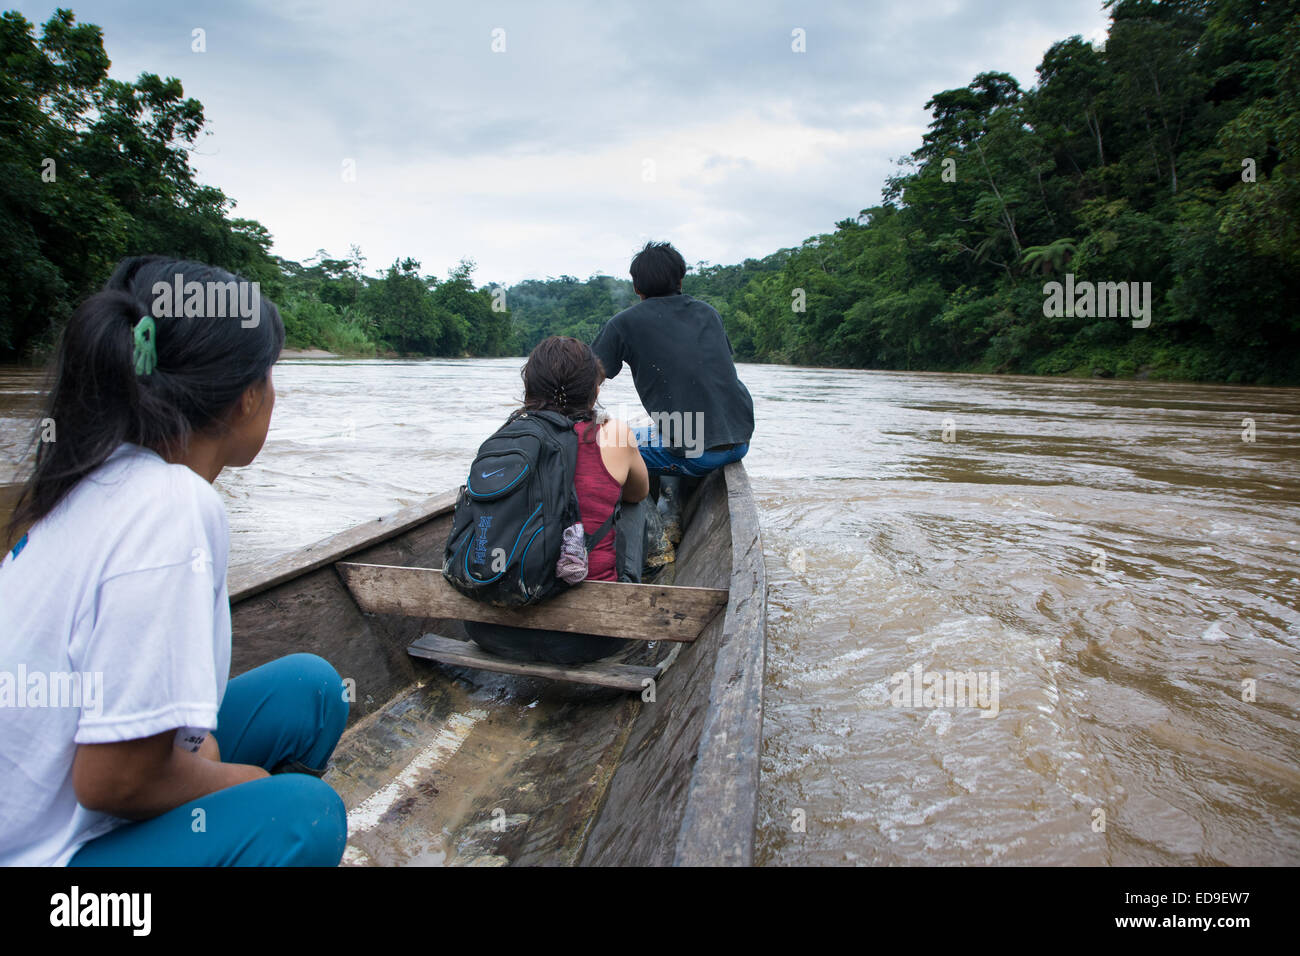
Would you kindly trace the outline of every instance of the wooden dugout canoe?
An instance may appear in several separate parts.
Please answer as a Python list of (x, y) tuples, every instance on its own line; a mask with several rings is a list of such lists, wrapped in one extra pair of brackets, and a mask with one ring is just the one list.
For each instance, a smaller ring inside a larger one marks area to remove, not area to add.
[[(288, 653), (308, 651), (324, 656), (356, 688), (347, 729), (325, 779), (341, 794), (349, 812), (349, 845), (344, 863), (383, 865), (749, 865), (752, 858), (759, 774), (765, 647), (765, 575), (756, 507), (743, 464), (736, 463), (708, 476), (687, 503), (683, 539), (668, 571), (675, 586), (729, 589), (726, 605), (680, 653), (655, 685), (653, 703), (643, 694), (427, 663), (409, 655), (408, 646), (430, 633), (464, 638), (463, 623), (442, 618), (364, 612), (344, 581), (351, 564), (437, 569), (449, 531), (456, 492), (449, 492), (271, 561), (233, 568), (229, 577), (233, 622), (233, 675)], [(646, 644), (647, 654), (664, 658), (666, 642)]]

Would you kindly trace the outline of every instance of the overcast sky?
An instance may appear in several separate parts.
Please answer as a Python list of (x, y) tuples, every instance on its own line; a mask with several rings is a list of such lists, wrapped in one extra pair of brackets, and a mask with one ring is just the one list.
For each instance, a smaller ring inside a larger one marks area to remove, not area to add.
[[(373, 274), (404, 255), (421, 260), (424, 272), (443, 276), (463, 256), (476, 260), (478, 283), (598, 273), (625, 276), (630, 256), (648, 237), (673, 241), (689, 262), (733, 263), (791, 246), (876, 202), (899, 157), (916, 149), (929, 119), (923, 105), (934, 92), (965, 85), (982, 70), (1009, 71), (1028, 89), (1044, 50), (1073, 33), (1100, 42), (1108, 22), (1099, 0), (905, 0), (901, 2), (592, 2), (358, 2), (354, 0), (60, 2), (103, 30), (114, 77), (134, 80), (143, 70), (177, 78), (203, 104), (209, 125), (192, 160), (200, 178), (237, 200), (236, 215), (260, 220), (275, 237), (274, 253), (301, 261), (322, 247), (337, 256), (358, 243)], [(40, 25), (60, 3), (10, 5)], [(205, 31), (206, 52), (193, 52), (195, 28)], [(792, 51), (794, 30), (803, 30), (806, 53)], [(345, 181), (345, 161), (352, 161), (356, 181)]]

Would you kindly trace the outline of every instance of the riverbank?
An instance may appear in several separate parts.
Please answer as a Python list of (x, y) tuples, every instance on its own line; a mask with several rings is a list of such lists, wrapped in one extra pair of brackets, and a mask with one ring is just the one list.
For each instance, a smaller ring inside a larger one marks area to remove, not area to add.
[(341, 358), (339, 354), (315, 348), (299, 349), (286, 348), (281, 351), (280, 359), (308, 359)]

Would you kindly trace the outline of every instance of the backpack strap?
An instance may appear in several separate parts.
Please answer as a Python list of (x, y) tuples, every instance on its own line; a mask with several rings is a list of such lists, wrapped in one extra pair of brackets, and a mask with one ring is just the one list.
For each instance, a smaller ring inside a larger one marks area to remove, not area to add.
[(621, 501), (616, 503), (615, 507), (607, 519), (595, 533), (585, 535), (585, 543), (586, 549), (589, 553), (594, 547), (598, 543), (603, 539), (620, 515), (621, 509)]
[[(560, 432), (566, 458), (566, 469), (570, 475), (576, 474), (578, 440), (575, 430), (576, 422), (557, 412), (545, 411), (532, 411), (527, 414), (548, 422)], [(585, 534), (585, 547), (589, 553), (605, 536), (621, 514), (621, 500), (616, 505), (610, 516), (594, 534)], [(576, 510), (578, 503), (575, 489), (573, 496), (573, 503)]]

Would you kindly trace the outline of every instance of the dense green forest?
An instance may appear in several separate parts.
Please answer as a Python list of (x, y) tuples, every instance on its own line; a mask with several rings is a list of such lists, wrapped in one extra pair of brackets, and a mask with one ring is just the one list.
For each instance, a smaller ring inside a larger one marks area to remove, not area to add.
[[(719, 309), (739, 358), (754, 361), (879, 368), (1108, 375), (1300, 384), (1300, 16), (1294, 4), (1251, 0), (1117, 0), (1104, 47), (1068, 37), (1046, 51), (1030, 90), (1005, 73), (983, 72), (966, 87), (936, 93), (925, 105), (933, 119), (920, 145), (887, 183), (879, 203), (792, 248), (736, 265), (695, 264), (683, 288)], [(357, 247), (340, 259), (322, 251), (303, 264), (273, 256), (267, 228), (232, 215), (232, 199), (196, 181), (186, 153), (205, 126), (201, 103), (185, 97), (179, 81), (145, 74), (132, 84), (110, 79), (100, 31), (61, 10), (37, 33), (21, 15), (7, 12), (0, 27), (0, 127), (0, 245), (10, 266), (0, 278), (0, 357), (38, 354), (47, 348), (76, 301), (99, 285), (121, 255), (149, 251), (200, 258), (257, 280), (285, 315), (290, 344), (352, 354), (520, 355), (548, 333), (591, 338), (604, 320), (636, 300), (627, 279), (601, 276), (475, 287), (472, 262), (464, 260), (441, 279), (421, 274), (421, 263), (405, 258), (372, 275)], [(1150, 289), (1149, 325), (1104, 312), (1104, 295), (1048, 314), (1048, 283), (1070, 287), (1122, 283)]]
[(133, 84), (111, 79), (101, 30), (60, 9), (37, 33), (31, 23), (14, 11), (0, 17), (0, 131), (0, 252), (8, 266), (0, 275), (0, 358), (39, 357), (49, 351), (76, 303), (100, 287), (122, 256), (147, 253), (169, 254), (218, 265), (260, 283), (262, 293), (280, 305), (290, 345), (364, 355), (380, 351), (437, 355), (502, 355), (518, 350), (507, 309), (494, 307), (491, 291), (474, 287), (472, 261), (461, 261), (444, 280), (421, 274), (419, 261), (403, 258), (376, 276), (367, 276), (359, 249), (338, 260), (322, 251), (303, 264), (271, 255), (272, 234), (260, 223), (232, 216), (234, 202), (220, 190), (197, 182), (188, 155), (206, 125), (201, 103), (185, 96), (180, 81), (144, 73)]
[[(923, 142), (885, 189), (883, 202), (790, 250), (740, 268), (759, 273), (738, 286), (726, 267), (697, 277), (692, 287), (722, 310), (737, 353), (757, 360), (880, 368), (1134, 375), (1239, 382), (1300, 382), (1300, 17), (1294, 4), (1237, 0), (1206, 2), (1125, 0), (1110, 5), (1112, 24), (1103, 50), (1074, 37), (1055, 44), (1042, 58), (1036, 87), (1026, 92), (1006, 73), (983, 73), (965, 88), (939, 92), (926, 105), (933, 118)], [(1147, 328), (1113, 317), (1044, 315), (1045, 285), (1068, 273), (1080, 282), (1150, 282), (1154, 308)], [(807, 311), (792, 313), (793, 295), (802, 289)]]

